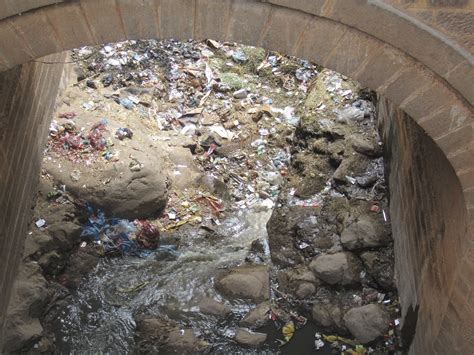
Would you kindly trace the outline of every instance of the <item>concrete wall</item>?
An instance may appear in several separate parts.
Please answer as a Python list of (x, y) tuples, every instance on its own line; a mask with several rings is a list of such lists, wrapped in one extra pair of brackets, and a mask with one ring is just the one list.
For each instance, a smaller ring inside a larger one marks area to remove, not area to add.
[[(4, 321), (12, 284), (15, 276), (22, 253), (24, 240), (31, 217), (33, 204), (39, 177), (43, 149), (57, 96), (63, 69), (63, 65), (49, 65), (37, 63), (28, 63), (0, 74), (0, 187), (0, 227), (0, 331), (3, 327)], [(56, 54), (43, 59), (47, 61), (62, 61), (66, 58), (66, 54)], [(0, 346), (2, 337), (0, 333)]]
[(472, 354), (474, 347), (474, 298), (473, 245), (468, 236), (468, 218), (462, 188), (456, 175), (449, 162), (435, 143), (409, 116), (384, 99), (379, 101), (379, 119), (381, 124), (390, 194), (390, 206), (393, 234), (395, 242), (396, 276), (404, 319), (405, 335), (409, 343), (412, 333), (416, 331), (411, 350), (411, 354)]

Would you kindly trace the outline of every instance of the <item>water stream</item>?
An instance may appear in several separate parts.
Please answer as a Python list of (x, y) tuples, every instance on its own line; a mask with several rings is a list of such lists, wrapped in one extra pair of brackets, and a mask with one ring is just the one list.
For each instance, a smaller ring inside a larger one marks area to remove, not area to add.
[[(224, 220), (216, 228), (215, 233), (210, 234), (196, 227), (184, 228), (169, 236), (179, 237), (178, 255), (154, 253), (145, 258), (127, 256), (119, 258), (103, 258), (72, 295), (68, 305), (62, 312), (55, 325), (56, 330), (57, 348), (62, 353), (89, 353), (93, 352), (114, 353), (130, 353), (134, 347), (135, 317), (140, 314), (157, 315), (165, 315), (206, 338), (211, 337), (214, 348), (224, 351), (241, 349), (231, 339), (237, 322), (253, 305), (242, 301), (227, 302), (214, 290), (213, 281), (216, 270), (241, 263), (249, 253), (251, 243), (257, 239), (267, 240), (266, 224), (272, 211), (240, 210)], [(232, 307), (233, 318), (217, 326), (215, 318), (199, 313), (198, 301), (204, 296), (211, 297), (226, 303)], [(269, 260), (269, 250), (266, 246), (266, 259)]]

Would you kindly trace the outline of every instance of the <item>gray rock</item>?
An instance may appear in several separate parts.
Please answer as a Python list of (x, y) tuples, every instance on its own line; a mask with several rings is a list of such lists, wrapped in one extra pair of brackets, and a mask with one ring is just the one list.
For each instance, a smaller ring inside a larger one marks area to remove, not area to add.
[(352, 285), (358, 283), (360, 280), (360, 272), (361, 270), (360, 263), (355, 256), (347, 252), (343, 252), (330, 255), (321, 255), (311, 262), (310, 267), (317, 277), (329, 284), (334, 285)]
[(258, 328), (264, 326), (269, 320), (268, 313), (270, 310), (270, 303), (268, 302), (261, 303), (255, 308), (246, 314), (244, 318), (239, 322), (239, 325), (250, 328)]
[(203, 298), (199, 303), (199, 308), (201, 313), (223, 317), (228, 316), (231, 312), (232, 314), (231, 309), (227, 306), (211, 298)]
[(303, 282), (298, 285), (298, 286), (295, 293), (298, 298), (301, 299), (305, 299), (311, 297), (316, 291), (316, 286), (312, 283), (307, 282)]
[(381, 147), (371, 142), (366, 139), (359, 136), (353, 136), (352, 139), (352, 146), (355, 151), (361, 154), (363, 154), (370, 157), (375, 157), (380, 156), (381, 152)]
[[(168, 175), (164, 158), (157, 150), (135, 140), (126, 143), (132, 146), (121, 147), (120, 161), (113, 163), (104, 163), (99, 160), (91, 167), (84, 165), (79, 166), (61, 157), (54, 159), (44, 159), (43, 167), (54, 179), (60, 185), (66, 185), (70, 193), (89, 202), (94, 206), (102, 209), (107, 215), (120, 218), (133, 219), (158, 215), (166, 206), (168, 194)], [(82, 176), (79, 181), (72, 181), (69, 175), (72, 170), (81, 171)], [(140, 169), (135, 169), (138, 160)], [(130, 154), (136, 159), (130, 159)], [(131, 163), (135, 168), (130, 168)]]
[(233, 93), (233, 97), (237, 99), (243, 99), (247, 97), (248, 93), (246, 89), (241, 89), (239, 90), (238, 90)]
[(145, 318), (137, 319), (137, 327), (135, 336), (137, 347), (140, 353), (165, 353), (194, 354), (205, 350), (209, 347), (208, 343), (198, 338), (192, 329), (180, 329), (177, 324), (170, 321), (157, 318)]
[(236, 268), (217, 280), (216, 288), (227, 297), (249, 299), (259, 303), (270, 298), (270, 288), (268, 267), (261, 265), (257, 265), (255, 266), (244, 266)]
[(49, 249), (48, 248), (52, 245), (53, 238), (48, 234), (38, 230), (33, 232), (32, 234), (27, 236), (25, 240), (25, 245), (24, 249), (23, 258), (26, 258), (35, 255), (40, 255)]
[(357, 221), (345, 228), (341, 235), (341, 242), (346, 249), (353, 250), (364, 248), (383, 246), (390, 242), (390, 236), (384, 230), (383, 226), (379, 225), (375, 220), (366, 216), (361, 216)]
[(208, 348), (209, 344), (205, 341), (197, 337), (195, 333), (192, 329), (175, 329), (168, 334), (168, 338), (164, 347), (165, 353), (193, 354), (201, 352)]
[(366, 188), (372, 186), (377, 182), (378, 178), (379, 177), (375, 174), (371, 175), (369, 175), (358, 177), (356, 179), (357, 184), (361, 187)]
[(55, 248), (61, 251), (69, 251), (72, 249), (79, 239), (82, 230), (82, 226), (70, 221), (66, 221), (62, 220), (55, 223), (53, 223), (48, 226), (48, 230), (49, 234), (54, 238)]
[(243, 345), (245, 345), (253, 347), (258, 347), (262, 345), (266, 340), (267, 336), (267, 334), (250, 332), (244, 329), (238, 329), (236, 332), (235, 336), (235, 340), (239, 343)]
[(313, 319), (317, 325), (324, 327), (330, 328), (336, 330), (345, 330), (344, 325), (343, 319), (343, 315), (339, 306), (329, 303), (315, 303), (312, 309), (312, 315)]
[(10, 303), (7, 311), (6, 324), (4, 332), (3, 349), (5, 353), (19, 352), (22, 350), (28, 351), (32, 345), (41, 338), (43, 330), (38, 318), (42, 315), (52, 295), (48, 289), (48, 284), (42, 274), (39, 265), (33, 262), (22, 263), (17, 279), (14, 284)]
[(40, 323), (39, 319), (32, 319), (24, 320), (17, 319), (13, 325), (8, 319), (3, 342), (3, 352), (8, 353), (23, 353), (23, 351), (30, 349), (42, 336), (43, 329)]
[(369, 159), (363, 155), (356, 153), (344, 158), (334, 173), (333, 176), (334, 181), (341, 184), (354, 183), (351, 181), (347, 177), (351, 177), (359, 175), (365, 172), (368, 166)]
[(65, 261), (62, 256), (55, 251), (51, 251), (47, 253), (42, 255), (38, 261), (38, 263), (46, 274), (51, 275), (55, 275), (59, 273), (65, 265)]
[(377, 251), (368, 251), (361, 254), (360, 256), (363, 262), (366, 267), (368, 272), (381, 287), (386, 290), (391, 290), (395, 287), (394, 282), (394, 264), (393, 255), (387, 255), (386, 253)]
[(374, 304), (370, 304), (360, 307), (353, 308), (346, 313), (344, 317), (344, 322), (346, 327), (357, 340), (365, 344), (372, 341), (385, 334), (389, 327), (390, 318), (388, 313), (380, 305)]

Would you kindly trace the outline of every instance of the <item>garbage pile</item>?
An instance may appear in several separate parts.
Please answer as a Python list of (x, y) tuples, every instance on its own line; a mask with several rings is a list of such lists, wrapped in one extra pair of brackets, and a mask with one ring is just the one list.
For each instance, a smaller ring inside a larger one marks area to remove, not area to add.
[[(108, 120), (105, 118), (93, 125), (88, 132), (77, 129), (75, 122), (72, 119), (77, 115), (74, 113), (61, 114), (59, 118), (68, 118), (66, 121), (60, 124), (57, 121), (53, 121), (50, 126), (49, 133), (48, 151), (65, 157), (72, 162), (78, 163), (90, 159), (95, 159), (101, 155), (108, 160), (113, 157), (112, 147), (114, 144), (110, 137), (106, 138)], [(127, 131), (124, 136), (131, 136)]]
[[(204, 172), (209, 172), (216, 178), (228, 184), (232, 201), (229, 208), (247, 208), (259, 205), (271, 208), (277, 196), (289, 165), (290, 153), (287, 148), (287, 140), (293, 133), (299, 122), (299, 117), (293, 105), (304, 98), (311, 80), (317, 75), (319, 68), (309, 62), (256, 48), (208, 40), (203, 42), (152, 41), (129, 41), (99, 48), (86, 47), (74, 51), (74, 58), (81, 60), (83, 73), (81, 78), (84, 86), (92, 90), (110, 88), (116, 91), (105, 96), (117, 104), (156, 124), (157, 131), (156, 138), (161, 140), (164, 133), (185, 135), (194, 142), (187, 145)], [(125, 131), (117, 131), (116, 138), (132, 137)]]
[(159, 245), (160, 234), (158, 228), (148, 221), (141, 221), (137, 220), (133, 222), (124, 219), (112, 218), (106, 218), (104, 212), (98, 210), (96, 213), (91, 206), (87, 206), (88, 215), (89, 213), (87, 224), (84, 226), (80, 236), (83, 241), (82, 247), (86, 247), (88, 243), (94, 244), (105, 256), (122, 256), (127, 255), (140, 256), (144, 255), (143, 250), (156, 250)]

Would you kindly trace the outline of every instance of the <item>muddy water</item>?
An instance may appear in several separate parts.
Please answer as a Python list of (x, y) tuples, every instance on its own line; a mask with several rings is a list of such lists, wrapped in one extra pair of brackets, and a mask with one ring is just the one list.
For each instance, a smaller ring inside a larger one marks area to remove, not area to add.
[[(272, 212), (271, 210), (260, 211), (237, 211), (221, 222), (212, 235), (196, 228), (185, 228), (167, 237), (179, 237), (179, 246), (176, 254), (159, 252), (150, 254), (147, 258), (130, 257), (102, 259), (95, 269), (88, 275), (72, 296), (67, 307), (63, 311), (55, 323), (57, 344), (60, 353), (87, 353), (94, 352), (117, 353), (127, 353), (133, 351), (134, 343), (135, 317), (140, 314), (164, 315), (210, 340), (215, 350), (228, 351), (242, 350), (231, 339), (238, 320), (250, 309), (251, 305), (242, 301), (231, 303), (224, 301), (214, 289), (213, 280), (216, 270), (241, 263), (248, 254), (252, 241), (259, 239), (267, 240), (266, 224)], [(197, 304), (203, 296), (211, 297), (229, 304), (234, 312), (231, 320), (218, 324), (215, 318), (200, 314)], [(269, 250), (267, 245), (265, 259), (269, 260)], [(267, 350), (273, 347), (269, 343)]]

